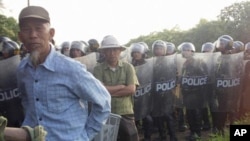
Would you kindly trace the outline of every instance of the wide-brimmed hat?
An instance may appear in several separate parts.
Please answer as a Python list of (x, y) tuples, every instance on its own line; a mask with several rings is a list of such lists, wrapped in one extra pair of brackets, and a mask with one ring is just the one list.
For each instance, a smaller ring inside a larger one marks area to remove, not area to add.
[(123, 52), (125, 49), (126, 51), (126, 47), (122, 45), (121, 46), (117, 39), (113, 36), (112, 35), (108, 35), (104, 37), (101, 43), (100, 49), (99, 47), (98, 49), (99, 51), (104, 49), (113, 48), (121, 48)]
[(21, 23), (21, 21), (28, 18), (32, 18), (41, 19), (46, 21), (50, 23), (50, 19), (48, 11), (44, 8), (39, 6), (30, 6), (23, 8), (20, 13), (19, 16), (19, 23)]

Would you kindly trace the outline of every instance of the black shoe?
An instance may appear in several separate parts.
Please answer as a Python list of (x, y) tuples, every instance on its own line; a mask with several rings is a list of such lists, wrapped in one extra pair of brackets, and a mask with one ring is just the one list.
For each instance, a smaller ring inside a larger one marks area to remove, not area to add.
[(187, 126), (185, 125), (181, 125), (181, 127), (180, 125), (178, 129), (179, 131), (180, 132), (185, 132), (187, 128)]
[(142, 141), (151, 141), (151, 138), (144, 138), (144, 140)]
[(178, 141), (177, 137), (175, 136), (170, 136), (170, 141)]
[(188, 141), (198, 141), (202, 138), (200, 136), (195, 133), (193, 133), (188, 137)]
[(203, 131), (209, 131), (211, 128), (210, 124), (204, 124), (202, 128)]
[(160, 139), (162, 141), (166, 141), (167, 137), (165, 136), (161, 136)]
[(218, 132), (219, 132), (217, 128), (213, 127), (215, 128), (212, 128), (212, 133), (208, 135), (213, 138), (213, 137), (217, 137), (218, 136)]

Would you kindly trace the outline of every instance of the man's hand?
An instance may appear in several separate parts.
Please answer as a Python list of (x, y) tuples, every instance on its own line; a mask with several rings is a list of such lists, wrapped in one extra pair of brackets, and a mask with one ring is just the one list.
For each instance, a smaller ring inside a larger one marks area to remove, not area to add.
[(44, 130), (43, 126), (39, 125), (35, 127), (33, 128), (32, 128), (28, 126), (22, 126), (22, 128), (26, 130), (30, 136), (30, 140), (33, 141), (45, 141), (45, 140), (47, 133), (45, 129)]
[(7, 124), (7, 119), (5, 117), (1, 116), (0, 117), (0, 141), (5, 141), (4, 136), (4, 131)]

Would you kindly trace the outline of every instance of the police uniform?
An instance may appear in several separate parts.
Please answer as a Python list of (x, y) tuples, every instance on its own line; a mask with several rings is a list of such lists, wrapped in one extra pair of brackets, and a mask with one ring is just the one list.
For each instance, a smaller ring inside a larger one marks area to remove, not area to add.
[[(24, 118), (24, 114), (23, 109), (21, 103), (20, 94), (18, 91), (17, 86), (16, 73), (16, 68), (20, 61), (20, 57), (21, 56), (17, 55), (10, 58), (3, 60), (0, 61), (0, 67), (2, 68), (0, 71), (0, 116), (4, 116), (8, 119), (8, 123), (7, 126), (10, 127), (20, 127), (22, 123)], [(5, 66), (8, 65), (8, 67)]]
[[(238, 62), (236, 63), (238, 64), (233, 64), (233, 62), (228, 62), (233, 60), (231, 58), (229, 55), (225, 55), (227, 56), (220, 56), (217, 61), (217, 63), (215, 67), (215, 76), (217, 81), (216, 81), (215, 85), (216, 89), (215, 88), (216, 97), (218, 101), (218, 109), (215, 114), (215, 118), (214, 123), (216, 127), (221, 133), (223, 136), (224, 132), (224, 130), (226, 119), (229, 114), (231, 119), (231, 123), (234, 119), (235, 114), (234, 113), (238, 111), (238, 105), (239, 99), (240, 97), (238, 93), (239, 93), (241, 88), (240, 83), (241, 76), (240, 68), (237, 68), (242, 65)], [(231, 57), (234, 58), (235, 60), (235, 57)]]
[[(208, 70), (206, 65), (203, 61), (199, 59), (189, 58), (183, 65), (182, 71), (182, 75), (181, 90), (183, 95), (183, 99), (184, 105), (186, 108), (186, 112), (188, 123), (190, 127), (192, 137), (195, 133), (199, 136), (201, 136), (202, 108), (206, 106), (206, 104), (204, 98), (204, 92), (206, 92), (206, 83), (201, 81), (203, 78), (205, 81), (205, 79), (208, 74)], [(197, 77), (201, 77), (199, 79), (200, 81), (198, 81)], [(196, 80), (194, 81), (189, 81), (191, 80)]]
[[(144, 131), (144, 141), (150, 140), (148, 141), (152, 140), (151, 139), (153, 124), (153, 120), (150, 114), (148, 115), (146, 115), (142, 120), (142, 126), (144, 127), (142, 127)], [(138, 66), (142, 65), (146, 63), (146, 61), (147, 60), (143, 59), (138, 60), (132, 59), (132, 65), (136, 67), (137, 66)], [(139, 126), (140, 122), (140, 120), (136, 120), (136, 123), (137, 127)], [(136, 100), (135, 102), (135, 109), (136, 107)], [(151, 103), (146, 103), (149, 104), (150, 104), (149, 107), (151, 106)], [(137, 107), (140, 108), (144, 108), (142, 107)], [(139, 81), (140, 83), (140, 80)]]
[(175, 119), (174, 115), (175, 101), (176, 76), (176, 67), (174, 63), (168, 63), (167, 65), (168, 60), (167, 59), (172, 56), (157, 56), (159, 57), (155, 57), (154, 67), (153, 78), (153, 88), (153, 107), (152, 116), (153, 116), (159, 131), (160, 137), (162, 139), (166, 139), (166, 130), (164, 126), (164, 121), (168, 122), (167, 123), (167, 128), (169, 132), (170, 140), (173, 141), (177, 140), (175, 130)]

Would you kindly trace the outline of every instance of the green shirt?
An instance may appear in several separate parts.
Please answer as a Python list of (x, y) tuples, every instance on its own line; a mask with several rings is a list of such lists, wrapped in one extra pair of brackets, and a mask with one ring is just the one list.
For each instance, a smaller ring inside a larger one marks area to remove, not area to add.
[[(129, 63), (121, 61), (120, 62), (119, 60), (118, 65), (115, 70), (111, 70), (107, 63), (105, 62), (101, 63), (96, 65), (94, 69), (94, 76), (98, 79), (105, 85), (109, 86), (122, 85), (131, 85), (131, 84), (135, 85), (139, 85), (139, 83), (133, 66)], [(116, 114), (123, 115), (128, 114), (132, 114), (134, 113), (133, 106), (133, 100), (132, 95), (127, 95), (129, 96), (113, 97), (112, 96), (111, 105), (111, 112)]]

